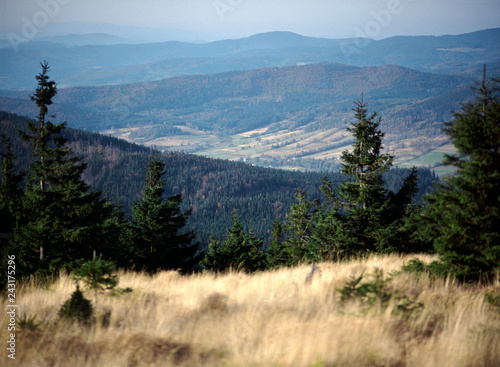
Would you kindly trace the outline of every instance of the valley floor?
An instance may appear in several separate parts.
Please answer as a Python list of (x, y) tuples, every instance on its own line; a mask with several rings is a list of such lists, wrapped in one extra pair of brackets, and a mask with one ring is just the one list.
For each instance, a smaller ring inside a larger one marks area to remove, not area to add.
[[(163, 272), (151, 277), (133, 272), (121, 273), (119, 287), (134, 290), (117, 296), (98, 295), (96, 300), (91, 292), (84, 293), (94, 306), (96, 320), (92, 327), (70, 325), (58, 320), (58, 310), (76, 288), (71, 277), (63, 276), (46, 289), (18, 285), (17, 298), (20, 312), (28, 319), (34, 316), (43, 323), (34, 330), (16, 329), (16, 361), (8, 359), (4, 348), (0, 365), (39, 366), (207, 366), (437, 366), (500, 366), (500, 307), (486, 301), (485, 295), (500, 294), (500, 285), (465, 285), (452, 281), (407, 273), (393, 274), (414, 257), (389, 255), (372, 257), (363, 261), (319, 264), (320, 272), (315, 273), (311, 283), (306, 284), (305, 279), (310, 269), (309, 265), (251, 274), (237, 273), (181, 276), (176, 272)], [(358, 297), (341, 303), (339, 290), (349, 281), (363, 274), (363, 282), (373, 282), (377, 269), (382, 270), (382, 293), (393, 295), (388, 302)], [(2, 328), (9, 323), (4, 311), (0, 317)], [(432, 256), (420, 255), (424, 263), (432, 260)], [(7, 309), (7, 297), (2, 297), (2, 309)]]
[[(327, 162), (338, 168), (340, 164), (340, 159), (343, 151), (352, 149), (351, 134), (344, 129), (334, 128), (307, 133), (307, 129), (285, 130), (269, 133), (266, 128), (253, 130), (239, 134), (220, 137), (211, 133), (182, 126), (174, 126), (183, 131), (183, 135), (175, 135), (151, 139), (133, 138), (132, 133), (142, 130), (147, 131), (155, 126), (143, 126), (106, 130), (99, 133), (167, 151), (180, 151), (197, 154), (212, 158), (217, 158), (254, 163), (261, 166), (276, 167), (276, 162), (280, 162), (278, 167), (287, 169), (314, 170), (306, 161), (296, 162), (297, 159), (312, 160), (319, 162)], [(451, 168), (441, 166), (445, 153), (452, 154), (457, 151), (445, 136), (441, 135), (433, 138), (423, 137), (400, 139), (394, 136), (391, 141), (384, 143), (384, 150), (395, 157), (394, 164), (402, 168), (421, 167), (428, 167), (434, 170), (440, 176), (454, 172)]]

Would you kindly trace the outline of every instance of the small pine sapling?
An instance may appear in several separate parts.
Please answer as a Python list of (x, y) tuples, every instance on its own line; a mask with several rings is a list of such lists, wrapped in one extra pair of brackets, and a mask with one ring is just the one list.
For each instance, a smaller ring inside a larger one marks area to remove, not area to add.
[(104, 260), (102, 254), (92, 260), (85, 263), (78, 269), (74, 270), (74, 277), (77, 279), (82, 279), (88, 289), (94, 291), (96, 305), (97, 303), (97, 293), (99, 292), (112, 291), (117, 285), (119, 281), (118, 277), (116, 273), (116, 268), (113, 262)]

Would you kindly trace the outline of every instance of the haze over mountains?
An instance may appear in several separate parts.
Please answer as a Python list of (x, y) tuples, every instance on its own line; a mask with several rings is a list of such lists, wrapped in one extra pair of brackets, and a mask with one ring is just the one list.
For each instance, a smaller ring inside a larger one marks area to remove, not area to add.
[(40, 61), (47, 60), (51, 66), (51, 76), (58, 84), (59, 90), (53, 110), (61, 121), (67, 120), (72, 127), (98, 131), (168, 150), (180, 150), (218, 157), (249, 160), (270, 165), (277, 159), (333, 159), (351, 144), (344, 128), (352, 118), (350, 109), (354, 100), (363, 97), (373, 111), (379, 112), (383, 119), (382, 129), (386, 132), (387, 147), (404, 162), (434, 151), (447, 142), (440, 128), (470, 95), (472, 80), (482, 78), (483, 64), (487, 66), (488, 76), (498, 76), (500, 63), (500, 28), (456, 36), (393, 37), (378, 41), (367, 39), (346, 39), (336, 40), (306, 37), (288, 32), (271, 32), (236, 40), (226, 40), (200, 44), (180, 42), (137, 44), (94, 44), (119, 42), (119, 39), (100, 34), (70, 36), (35, 41), (0, 50), (0, 94), (0, 109), (33, 116), (34, 108), (28, 97), (34, 87)]
[(4, 47), (12, 47), (12, 41), (21, 38), (14, 35), (20, 36), (26, 40), (37, 41), (48, 41), (76, 46), (77, 45), (106, 45), (119, 43), (124, 44), (135, 44), (174, 41), (201, 43), (216, 40), (205, 32), (198, 32), (175, 28), (166, 28), (158, 29), (150, 26), (146, 27), (127, 25), (119, 25), (106, 22), (64, 21), (66, 22), (51, 22), (40, 28), (34, 29), (26, 29), (26, 32), (32, 31), (33, 35), (23, 33), (23, 27), (12, 27), (5, 24), (2, 28), (3, 35), (0, 39), (0, 44)]
[(94, 45), (96, 38), (118, 41), (116, 37), (96, 34), (55, 37), (45, 40), (38, 40), (0, 49), (0, 62), (3, 66), (1, 72), (0, 89), (16, 90), (31, 89), (33, 85), (33, 78), (39, 67), (39, 60), (48, 60), (52, 66), (52, 72), (60, 87), (149, 82), (179, 75), (200, 74), (274, 66), (289, 66), (301, 63), (336, 62), (359, 66), (378, 66), (386, 64), (394, 64), (424, 71), (476, 76), (484, 63), (492, 70), (498, 70), (500, 57), (500, 29), (492, 29), (463, 35), (451, 36), (393, 37), (378, 41), (367, 39), (345, 39), (337, 40), (306, 37), (288, 32), (271, 32), (236, 40), (226, 40), (201, 44), (172, 41), (163, 43)]

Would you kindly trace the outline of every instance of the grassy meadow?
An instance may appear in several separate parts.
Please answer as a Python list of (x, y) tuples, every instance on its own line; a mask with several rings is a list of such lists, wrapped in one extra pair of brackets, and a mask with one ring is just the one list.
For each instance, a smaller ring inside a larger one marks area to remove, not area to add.
[[(16, 298), (24, 319), (36, 318), (41, 324), (34, 329), (16, 327), (16, 361), (7, 358), (5, 348), (0, 363), (5, 366), (97, 367), (102, 366), (265, 366), (416, 366), (428, 367), (459, 366), (500, 366), (500, 287), (498, 283), (491, 285), (464, 284), (448, 279), (431, 279), (427, 274), (395, 273), (413, 257), (390, 255), (343, 263), (321, 263), (310, 284), (304, 281), (311, 267), (307, 265), (252, 274), (234, 272), (220, 275), (208, 273), (182, 276), (175, 272), (162, 272), (154, 276), (130, 272), (120, 273), (120, 288), (131, 288), (132, 292), (114, 296), (84, 292), (94, 307), (95, 321), (90, 327), (59, 320), (58, 310), (76, 288), (70, 276), (63, 276), (44, 289), (30, 285), (18, 285)], [(383, 276), (379, 281), (378, 297), (355, 297), (341, 301), (340, 289), (364, 273), (361, 283), (372, 281), (377, 268)], [(7, 314), (2, 312), (0, 325), (8, 325)], [(423, 254), (420, 258), (427, 263), (434, 258)], [(3, 309), (7, 309), (7, 298), (3, 296)]]

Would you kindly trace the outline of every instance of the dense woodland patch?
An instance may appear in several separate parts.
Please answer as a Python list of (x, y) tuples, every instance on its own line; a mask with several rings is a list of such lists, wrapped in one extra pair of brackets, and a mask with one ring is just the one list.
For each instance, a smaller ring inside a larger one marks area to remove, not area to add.
[[(182, 209), (191, 207), (193, 210), (186, 227), (196, 230), (198, 240), (206, 247), (211, 233), (221, 239), (230, 223), (232, 210), (236, 210), (245, 226), (251, 225), (257, 235), (268, 236), (271, 230), (271, 224), (275, 218), (285, 218), (294, 202), (294, 189), (302, 188), (312, 200), (321, 197), (319, 187), (324, 176), (333, 182), (340, 182), (342, 175), (337, 172), (297, 172), (275, 169), (256, 167), (243, 163), (176, 152), (162, 154), (162, 161), (165, 162), (166, 195), (183, 194)], [(62, 133), (75, 153), (82, 156), (88, 165), (82, 176), (92, 189), (106, 194), (130, 216), (133, 204), (141, 194), (142, 186), (146, 171), (147, 164), (154, 154), (152, 149), (122, 140), (67, 127)], [(0, 116), (0, 129), (12, 142), (13, 153), (16, 157), (15, 164), (17, 172), (26, 171), (32, 161), (28, 146), (19, 138), (18, 129), (26, 130), (27, 118), (3, 112)], [(418, 200), (432, 189), (432, 183), (438, 178), (428, 169), (422, 167), (419, 171), (419, 191), (417, 195)], [(386, 186), (392, 190), (399, 190), (405, 177), (409, 172), (405, 169), (393, 169), (385, 175)]]

